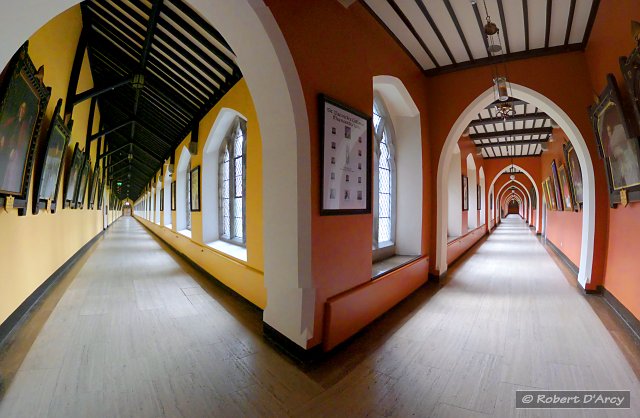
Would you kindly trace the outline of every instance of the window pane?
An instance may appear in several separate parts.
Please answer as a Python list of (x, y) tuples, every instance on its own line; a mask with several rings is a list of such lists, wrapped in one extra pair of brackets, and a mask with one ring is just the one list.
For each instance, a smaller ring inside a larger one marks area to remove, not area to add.
[(390, 241), (391, 239), (391, 222), (390, 218), (380, 218), (378, 223), (379, 227), (378, 238), (378, 242), (383, 242)]
[(230, 163), (229, 160), (229, 152), (226, 146), (220, 169), (221, 188), (220, 192), (221, 211), (221, 222), (222, 226), (221, 237), (229, 239), (230, 237), (230, 191), (229, 168)]
[(238, 238), (243, 238), (243, 212), (242, 207), (243, 205), (242, 198), (234, 198), (234, 236)]
[(235, 167), (235, 197), (242, 197), (243, 191), (243, 177), (242, 173), (243, 169), (242, 164), (242, 157), (235, 159), (234, 163)]

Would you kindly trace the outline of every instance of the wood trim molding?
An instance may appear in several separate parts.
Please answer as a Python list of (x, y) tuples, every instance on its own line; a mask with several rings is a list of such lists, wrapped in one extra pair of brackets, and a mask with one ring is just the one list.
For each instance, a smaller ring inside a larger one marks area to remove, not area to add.
[(611, 308), (622, 320), (629, 329), (637, 345), (640, 345), (640, 320), (633, 315), (616, 297), (605, 288), (601, 287), (602, 294), (604, 299)]

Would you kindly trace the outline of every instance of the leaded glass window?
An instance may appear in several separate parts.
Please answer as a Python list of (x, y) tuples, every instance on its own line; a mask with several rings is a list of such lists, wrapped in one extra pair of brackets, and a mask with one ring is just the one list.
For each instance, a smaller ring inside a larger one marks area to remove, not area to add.
[(373, 239), (375, 249), (384, 244), (393, 244), (395, 240), (395, 169), (393, 137), (393, 131), (390, 119), (382, 101), (377, 98), (374, 100), (373, 119), (375, 141), (374, 182), (374, 197), (376, 201), (374, 207), (374, 224)]
[(219, 154), (219, 230), (221, 239), (242, 245), (246, 244), (245, 229), (245, 219), (246, 205), (245, 201), (246, 183), (246, 123), (243, 119), (237, 118), (222, 143)]
[(186, 182), (186, 229), (191, 231), (192, 227), (191, 201), (191, 163), (189, 163), (186, 174), (187, 181)]

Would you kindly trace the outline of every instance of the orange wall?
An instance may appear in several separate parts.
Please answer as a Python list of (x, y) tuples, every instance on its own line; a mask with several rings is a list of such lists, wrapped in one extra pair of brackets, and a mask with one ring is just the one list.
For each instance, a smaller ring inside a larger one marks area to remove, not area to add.
[[(608, 231), (607, 260), (603, 286), (608, 290), (638, 318), (640, 318), (640, 282), (637, 270), (637, 255), (640, 251), (640, 201), (625, 207), (619, 207), (615, 209), (608, 209)], [(593, 90), (600, 93), (606, 84), (606, 73), (613, 73), (617, 78), (619, 86), (624, 93), (624, 86), (618, 63), (618, 56), (627, 56), (634, 47), (634, 43), (630, 35), (630, 20), (640, 21), (640, 3), (636, 0), (617, 0), (617, 1), (600, 2), (599, 9), (585, 55)], [(602, 160), (595, 159), (594, 164), (596, 172), (604, 173), (605, 168)]]
[[(367, 10), (358, 1), (347, 9), (336, 1), (314, 1), (266, 0), (283, 33), (294, 60), (302, 85), (309, 118), (311, 145), (311, 162), (312, 182), (310, 191), (312, 200), (312, 271), (316, 292), (316, 310), (314, 335), (307, 345), (311, 347), (321, 342), (324, 307), (326, 299), (371, 281), (372, 247), (372, 215), (320, 216), (320, 174), (319, 137), (317, 95), (323, 93), (370, 115), (373, 104), (373, 76), (390, 75), (400, 78), (420, 110), (423, 142), (423, 195), (428, 198), (431, 186), (428, 180), (431, 176), (429, 150), (425, 139), (427, 135), (427, 94), (425, 78), (422, 72)], [(429, 233), (430, 205), (423, 205), (423, 233), (422, 256), (427, 254)]]
[[(592, 160), (597, 160), (597, 153), (586, 109), (593, 100), (591, 82), (586, 67), (587, 63), (584, 53), (576, 52), (508, 62), (509, 77), (511, 81), (533, 89), (547, 97), (563, 109), (580, 130), (589, 148)], [(428, 127), (432, 166), (436, 169), (441, 150), (451, 128), (456, 120), (470, 103), (491, 86), (492, 67), (481, 67), (427, 78), (429, 103), (429, 112), (439, 116), (431, 120)], [(598, 196), (596, 200), (596, 232), (594, 260), (600, 260), (593, 265), (592, 281), (587, 287), (591, 289), (602, 283), (604, 267), (600, 261), (606, 256), (606, 227), (607, 217), (606, 180), (602, 171), (596, 170), (596, 187)], [(435, 251), (435, 228), (436, 216), (432, 217), (431, 251)], [(436, 176), (432, 176), (431, 200), (436, 201)], [(492, 179), (496, 172), (491, 175), (486, 167), (487, 178)], [(430, 268), (435, 269), (434, 260)], [(535, 159), (529, 158), (536, 165)]]

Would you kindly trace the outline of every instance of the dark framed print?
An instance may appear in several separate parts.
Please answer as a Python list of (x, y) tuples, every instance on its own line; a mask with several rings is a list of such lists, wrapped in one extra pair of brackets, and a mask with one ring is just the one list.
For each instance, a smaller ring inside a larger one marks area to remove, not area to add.
[(468, 177), (464, 175), (462, 175), (462, 210), (464, 211), (468, 211), (469, 209), (469, 198), (468, 181)]
[[(322, 175), (321, 180), (321, 202), (320, 215), (360, 214), (371, 213), (372, 185), (371, 173), (372, 151), (372, 122), (370, 116), (354, 109), (324, 95), (319, 95), (320, 121), (320, 154)], [(390, 194), (392, 185), (387, 182), (379, 187), (387, 187)]]
[(532, 186), (529, 191), (530, 196), (531, 200), (531, 206), (532, 210), (536, 210), (537, 208), (537, 196), (536, 191), (534, 186)]
[(84, 204), (85, 197), (91, 168), (91, 163), (90, 159), (86, 158), (85, 159), (79, 180), (77, 190), (75, 194), (75, 206), (78, 208), (82, 208)]
[(104, 193), (106, 185), (106, 180), (107, 176), (106, 175), (101, 177), (98, 188), (97, 193), (97, 197), (98, 209), (102, 211), (104, 198)]
[(553, 211), (557, 210), (557, 206), (555, 198), (555, 194), (553, 182), (552, 177), (548, 177), (544, 182), (543, 185), (545, 189), (545, 192), (548, 204), (548, 208)]
[(4, 206), (6, 198), (10, 195), (13, 199), (13, 207), (18, 209), (20, 217), (26, 215), (30, 182), (34, 164), (34, 157), (36, 145), (43, 119), (50, 96), (50, 89), (46, 88), (42, 80), (44, 75), (43, 66), (37, 72), (28, 54), (28, 46), (26, 42), (14, 56), (7, 67), (7, 71), (0, 87), (0, 206)]
[(64, 165), (64, 155), (70, 140), (71, 130), (73, 122), (65, 124), (60, 114), (62, 103), (62, 99), (58, 99), (47, 135), (47, 139), (42, 145), (43, 149), (39, 151), (40, 156), (40, 162), (36, 168), (35, 177), (38, 181), (34, 186), (34, 193), (33, 214), (37, 214), (39, 210), (47, 208), (51, 213), (55, 213), (59, 191), (60, 180)]
[(164, 211), (164, 188), (161, 188), (160, 191), (160, 211)]
[(78, 187), (81, 174), (84, 163), (84, 152), (80, 150), (78, 142), (77, 144), (76, 142), (66, 176), (66, 185), (64, 193), (64, 197), (65, 207), (70, 206), (72, 202), (75, 202), (76, 192)]
[(574, 210), (578, 211), (583, 206), (583, 184), (580, 164), (575, 149), (571, 143), (566, 143), (563, 147), (565, 158), (567, 174), (569, 178), (569, 184), (575, 205)]
[(493, 196), (492, 192), (489, 196), (489, 209), (492, 210), (493, 210)]
[(622, 201), (621, 193), (627, 194), (627, 201), (635, 201), (640, 200), (640, 147), (635, 132), (636, 128), (632, 128), (627, 118), (615, 79), (612, 74), (607, 74), (607, 85), (598, 98), (598, 102), (590, 108), (590, 114), (600, 156), (604, 160), (605, 164), (610, 196), (610, 205), (614, 206)]
[(559, 178), (558, 171), (555, 159), (551, 162), (552, 174), (552, 183), (553, 187), (552, 191), (554, 195), (557, 210), (562, 211), (563, 209), (562, 196), (562, 192)]
[(174, 180), (171, 184), (171, 210), (174, 211), (176, 210), (176, 183)]
[(97, 162), (92, 173), (91, 177), (89, 191), (88, 200), (87, 204), (89, 209), (94, 209), (95, 205), (96, 196), (99, 184), (100, 184), (100, 168)]
[(190, 171), (190, 208), (191, 212), (200, 212), (200, 166), (197, 166)]
[(623, 75), (631, 103), (632, 103), (636, 121), (640, 124), (640, 44), (636, 43), (636, 46), (629, 56), (630, 57), (620, 57), (619, 61), (621, 72)]
[(477, 185), (477, 199), (476, 201), (477, 205), (477, 209), (479, 212), (482, 208), (481, 202), (482, 204), (481, 197), (482, 197), (481, 186), (479, 185)]
[(560, 165), (558, 168), (558, 174), (560, 183), (563, 202), (563, 206), (565, 211), (573, 211), (575, 205), (571, 191), (568, 176), (565, 169), (565, 165)]

